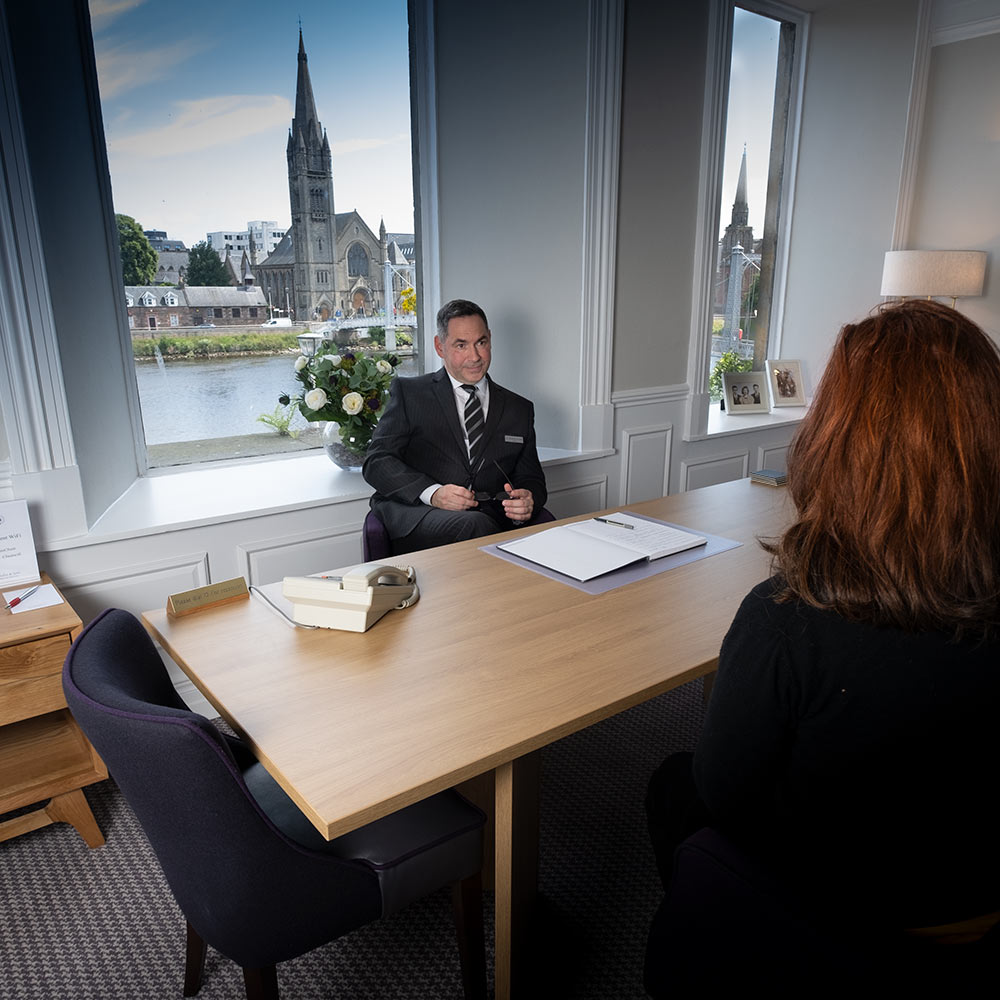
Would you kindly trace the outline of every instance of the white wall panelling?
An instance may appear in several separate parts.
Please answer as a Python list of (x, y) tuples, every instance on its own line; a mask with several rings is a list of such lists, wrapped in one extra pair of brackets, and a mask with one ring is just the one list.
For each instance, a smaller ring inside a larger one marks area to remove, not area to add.
[(576, 479), (565, 485), (550, 489), (546, 507), (558, 518), (569, 517), (607, 508), (608, 479), (606, 475), (592, 477)]
[(755, 468), (766, 468), (787, 471), (787, 458), (789, 445), (769, 446), (758, 445), (757, 450), (757, 460)]
[(619, 503), (635, 503), (665, 495), (668, 491), (671, 450), (673, 429), (671, 425), (658, 425), (623, 430), (621, 440), (622, 475), (620, 484)]
[(122, 565), (88, 573), (77, 573), (68, 578), (57, 577), (62, 592), (79, 616), (86, 622), (108, 607), (120, 607), (137, 613), (141, 610), (164, 607), (168, 595), (207, 585), (209, 581), (208, 553), (196, 552), (138, 564)]
[(680, 464), (680, 479), (683, 492), (746, 477), (748, 474), (749, 450), (727, 455), (684, 460)]
[(258, 585), (278, 580), (287, 575), (306, 575), (324, 570), (354, 565), (362, 561), (361, 533), (362, 523), (356, 522), (333, 531), (321, 529), (272, 539), (238, 547), (242, 573), (249, 584)]

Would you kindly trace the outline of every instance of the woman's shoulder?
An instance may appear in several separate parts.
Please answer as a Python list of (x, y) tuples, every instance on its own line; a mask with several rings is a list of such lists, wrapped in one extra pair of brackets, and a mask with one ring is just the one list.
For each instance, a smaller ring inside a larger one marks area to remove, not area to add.
[(755, 586), (744, 598), (733, 620), (733, 628), (742, 631), (748, 631), (760, 636), (770, 634), (784, 639), (801, 638), (808, 634), (835, 632), (851, 628), (851, 624), (834, 611), (815, 608), (793, 595), (789, 595), (781, 578), (774, 576)]

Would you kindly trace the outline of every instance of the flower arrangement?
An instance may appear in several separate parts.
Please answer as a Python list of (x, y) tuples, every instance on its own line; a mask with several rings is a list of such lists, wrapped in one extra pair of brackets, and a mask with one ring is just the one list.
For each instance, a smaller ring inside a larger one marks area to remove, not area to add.
[(301, 390), (293, 396), (286, 394), (279, 397), (279, 403), (296, 405), (306, 421), (324, 421), (337, 423), (342, 444), (353, 456), (363, 457), (388, 396), (389, 389), (399, 358), (392, 354), (361, 355), (348, 352), (342, 354), (326, 353), (336, 349), (333, 343), (324, 341), (313, 357), (299, 356), (295, 363), (295, 376), (301, 384)]

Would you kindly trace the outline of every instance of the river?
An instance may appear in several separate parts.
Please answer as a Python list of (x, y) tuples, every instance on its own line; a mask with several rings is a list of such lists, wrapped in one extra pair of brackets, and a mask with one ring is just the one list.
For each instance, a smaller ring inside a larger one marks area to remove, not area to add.
[[(299, 386), (294, 373), (294, 353), (268, 356), (136, 362), (136, 372), (146, 443), (153, 445), (264, 433), (267, 429), (256, 419), (259, 415), (273, 412), (282, 393), (294, 393)], [(419, 374), (417, 357), (406, 357), (396, 370), (398, 376)], [(303, 427), (307, 424), (299, 415), (292, 427)]]

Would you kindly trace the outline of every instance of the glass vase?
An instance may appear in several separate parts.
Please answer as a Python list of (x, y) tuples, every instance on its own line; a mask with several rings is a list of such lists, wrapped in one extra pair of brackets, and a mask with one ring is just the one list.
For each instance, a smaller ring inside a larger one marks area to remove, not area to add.
[(349, 448), (341, 438), (339, 425), (334, 422), (327, 422), (324, 427), (322, 437), (323, 447), (330, 460), (339, 467), (347, 471), (360, 472), (368, 442), (363, 442), (353, 437), (348, 440), (353, 444)]

